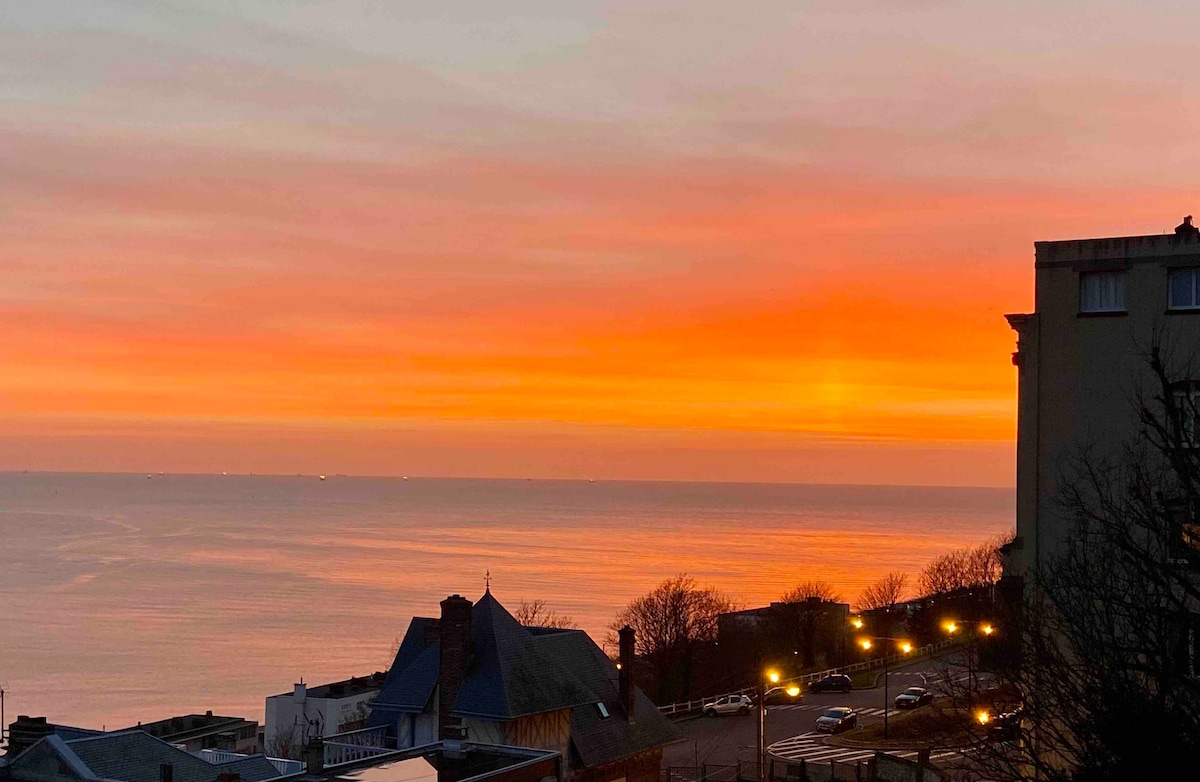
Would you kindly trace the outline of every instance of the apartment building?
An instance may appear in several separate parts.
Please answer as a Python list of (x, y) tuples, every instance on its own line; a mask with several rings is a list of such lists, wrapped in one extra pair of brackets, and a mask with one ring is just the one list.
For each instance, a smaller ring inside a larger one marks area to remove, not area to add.
[[(1070, 523), (1055, 496), (1072, 459), (1087, 447), (1096, 455), (1113, 454), (1138, 434), (1137, 400), (1160, 390), (1150, 371), (1147, 356), (1152, 345), (1160, 345), (1178, 378), (1173, 391), (1189, 410), (1200, 392), (1200, 233), (1188, 218), (1170, 234), (1036, 242), (1034, 312), (1005, 316), (1019, 338), (1013, 360), (1019, 375), (1016, 539), (1007, 552), (1007, 576), (1018, 580), (1056, 551), (1069, 535)], [(1189, 438), (1197, 433), (1189, 420)]]

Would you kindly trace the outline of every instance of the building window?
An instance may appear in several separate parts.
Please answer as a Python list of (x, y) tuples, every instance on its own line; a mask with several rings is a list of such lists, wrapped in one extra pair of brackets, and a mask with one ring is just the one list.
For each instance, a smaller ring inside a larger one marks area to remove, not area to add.
[(1105, 272), (1086, 272), (1080, 274), (1080, 312), (1121, 312), (1125, 311), (1124, 294), (1124, 271), (1107, 271)]
[(1200, 390), (1193, 389), (1187, 390), (1178, 390), (1173, 392), (1173, 400), (1178, 413), (1181, 440), (1184, 445), (1196, 445), (1198, 437), (1197, 426), (1197, 412), (1200, 407)]
[(1169, 290), (1168, 305), (1170, 309), (1200, 309), (1200, 268), (1190, 268), (1172, 269), (1168, 271)]

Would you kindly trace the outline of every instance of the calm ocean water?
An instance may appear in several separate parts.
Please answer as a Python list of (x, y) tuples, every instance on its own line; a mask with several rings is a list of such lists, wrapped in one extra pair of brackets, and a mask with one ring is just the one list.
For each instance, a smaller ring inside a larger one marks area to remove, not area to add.
[(800, 579), (831, 580), (848, 600), (889, 569), (915, 573), (936, 553), (1003, 533), (1013, 525), (1013, 491), (1001, 489), (616, 482), (284, 477), (0, 473), (0, 683), (8, 693), (8, 714), (46, 715), (53, 721), (111, 729), (195, 710), (261, 717), (265, 696), (286, 691), (299, 676), (315, 683), (381, 670), (389, 664), (388, 649), (413, 615), (436, 615), (438, 600), (455, 591), (477, 599), (489, 569), (496, 597), (514, 610), (522, 599), (544, 599), (600, 639), (616, 609), (681, 570), (753, 604), (775, 598)]

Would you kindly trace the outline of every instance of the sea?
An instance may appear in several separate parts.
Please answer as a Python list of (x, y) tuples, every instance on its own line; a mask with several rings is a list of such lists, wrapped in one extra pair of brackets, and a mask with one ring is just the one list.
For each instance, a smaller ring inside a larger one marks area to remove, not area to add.
[(181, 714), (212, 712), (262, 719), (265, 697), (291, 691), (294, 681), (320, 684), (387, 669), (392, 651), (413, 616), (437, 616), (439, 600), (456, 593), (477, 600), (489, 580), (492, 593), (512, 611), (523, 601), (542, 600), (602, 642), (617, 610), (679, 572), (721, 590), (747, 606), (767, 603), (803, 580), (827, 580), (850, 602), (870, 583), (891, 570), (915, 574), (938, 553), (982, 542), (1013, 528), (1013, 489), (825, 485), (347, 477), (230, 475), (0, 473), (0, 680), (9, 722), (18, 714), (47, 716), (52, 722), (111, 730)]

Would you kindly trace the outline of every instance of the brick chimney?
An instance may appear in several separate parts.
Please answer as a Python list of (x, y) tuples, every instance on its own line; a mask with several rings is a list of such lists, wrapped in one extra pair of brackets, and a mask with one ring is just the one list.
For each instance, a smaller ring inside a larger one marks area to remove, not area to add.
[(635, 630), (627, 625), (618, 630), (619, 640), (619, 698), (628, 720), (632, 722), (634, 713), (634, 684), (633, 680), (634, 662)]
[(456, 594), (442, 601), (439, 625), (440, 645), (439, 676), (439, 738), (458, 738), (461, 734), (460, 719), (451, 717), (450, 713), (465, 675), (468, 659), (471, 625), (472, 602)]

